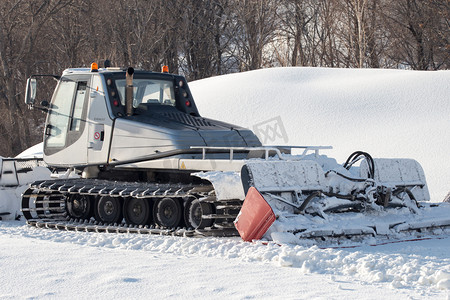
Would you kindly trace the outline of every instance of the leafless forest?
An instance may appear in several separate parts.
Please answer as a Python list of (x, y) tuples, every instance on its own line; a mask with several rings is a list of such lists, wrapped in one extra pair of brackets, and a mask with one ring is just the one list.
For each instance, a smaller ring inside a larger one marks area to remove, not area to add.
[[(184, 74), (190, 81), (216, 75), (277, 66), (306, 66), (352, 68), (395, 68), (421, 70), (450, 69), (450, 0), (196, 0), (94, 0), (0, 0), (0, 156), (16, 155), (24, 149), (41, 140), (43, 114), (36, 111), (30, 112), (23, 102), (26, 78), (32, 74), (59, 74), (67, 67), (89, 66), (94, 60), (101, 66), (103, 60), (109, 59), (114, 66), (131, 66), (159, 71), (163, 64), (169, 65), (170, 72)], [(55, 83), (50, 81), (40, 86), (41, 97), (49, 99)]]

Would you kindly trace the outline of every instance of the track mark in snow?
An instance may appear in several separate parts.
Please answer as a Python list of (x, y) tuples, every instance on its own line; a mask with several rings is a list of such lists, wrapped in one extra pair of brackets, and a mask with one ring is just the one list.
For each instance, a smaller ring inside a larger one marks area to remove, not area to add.
[(139, 282), (141, 280), (137, 278), (124, 278), (123, 281), (129, 283)]

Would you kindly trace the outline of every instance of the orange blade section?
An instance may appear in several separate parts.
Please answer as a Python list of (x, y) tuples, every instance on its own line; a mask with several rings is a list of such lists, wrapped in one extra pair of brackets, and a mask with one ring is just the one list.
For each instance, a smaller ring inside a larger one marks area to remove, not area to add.
[(245, 241), (259, 240), (265, 233), (275, 220), (276, 218), (274, 213), (270, 206), (256, 188), (250, 187), (247, 194), (235, 225), (242, 239)]

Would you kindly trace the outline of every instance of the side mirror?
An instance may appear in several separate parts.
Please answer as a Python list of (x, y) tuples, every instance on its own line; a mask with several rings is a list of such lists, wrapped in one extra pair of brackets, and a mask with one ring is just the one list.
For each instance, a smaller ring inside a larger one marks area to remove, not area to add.
[(35, 78), (29, 78), (27, 81), (27, 83), (25, 95), (25, 102), (28, 106), (29, 105), (33, 106), (35, 101), (36, 95), (36, 89), (37, 85), (36, 80)]

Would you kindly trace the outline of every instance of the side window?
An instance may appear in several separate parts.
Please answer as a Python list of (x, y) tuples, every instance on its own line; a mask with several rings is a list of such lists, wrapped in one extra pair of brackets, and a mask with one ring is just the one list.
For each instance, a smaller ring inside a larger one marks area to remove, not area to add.
[(70, 145), (80, 138), (84, 129), (85, 125), (86, 104), (88, 91), (87, 80), (79, 80), (82, 78), (71, 78), (70, 80), (64, 79), (60, 82), (51, 104), (48, 119), (46, 131), (45, 151), (47, 155), (51, 153), (55, 153), (65, 147)]
[(87, 82), (78, 82), (73, 108), (72, 117), (70, 126), (69, 130), (72, 131), (80, 131), (81, 126), (83, 109), (85, 100), (86, 98), (86, 94)]
[(46, 141), (46, 147), (64, 147), (67, 135), (67, 130), (69, 123), (71, 109), (72, 105), (72, 101), (76, 85), (76, 82), (70, 81), (61, 81), (59, 85), (50, 108), (49, 116), (48, 122), (49, 126), (46, 133), (48, 137)]

